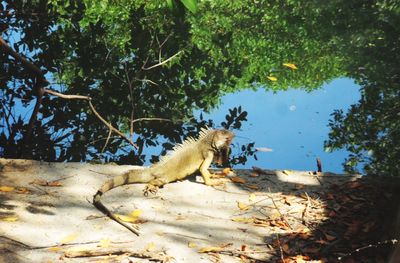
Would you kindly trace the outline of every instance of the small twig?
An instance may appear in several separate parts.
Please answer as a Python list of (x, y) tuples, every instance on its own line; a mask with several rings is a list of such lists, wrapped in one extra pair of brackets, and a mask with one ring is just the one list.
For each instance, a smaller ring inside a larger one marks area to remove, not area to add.
[(159, 66), (163, 66), (161, 65), (165, 64), (173, 59), (181, 53), (184, 51), (180, 51), (178, 52), (169, 58), (163, 61), (152, 66), (148, 67), (147, 68), (143, 66), (142, 69), (145, 70), (149, 70)]
[[(287, 225), (288, 225), (291, 230), (293, 230), (293, 228), (281, 212), (279, 208), (276, 203), (272, 197), (273, 196), (271, 196), (267, 194), (267, 195), (271, 200), (275, 208), (278, 212), (283, 221), (285, 221)], [(268, 191), (271, 192), (270, 188), (268, 188)]]
[(150, 261), (163, 262), (166, 260), (167, 256), (164, 251), (152, 252), (136, 252), (129, 249), (119, 248), (101, 248), (101, 249), (78, 251), (67, 251), (64, 253), (65, 257), (70, 258), (89, 257), (93, 257), (113, 255), (119, 255), (126, 254), (130, 256), (138, 258), (142, 258), (150, 260)]
[(284, 258), (284, 255), (282, 246), (280, 240), (278, 233), (276, 236), (279, 247), (280, 253), (280, 257), (282, 262), (284, 263), (286, 262)]
[(101, 151), (102, 154), (105, 150), (108, 144), (112, 134), (112, 129), (109, 129), (109, 132), (105, 143)]
[(302, 213), (302, 221), (304, 225), (306, 225), (305, 218), (307, 215), (307, 210), (311, 203), (309, 195), (308, 196), (307, 192), (305, 192), (306, 198), (307, 196), (307, 201), (304, 211)]
[(343, 258), (350, 256), (353, 254), (358, 253), (364, 250), (371, 248), (376, 248), (383, 245), (390, 244), (390, 243), (393, 245), (397, 244), (400, 241), (397, 239), (390, 239), (392, 240), (388, 240), (380, 241), (374, 244), (370, 244), (366, 246), (358, 248), (348, 253), (343, 256), (336, 258), (340, 261), (344, 259)]
[(159, 86), (159, 84), (151, 80), (147, 79), (141, 79), (135, 78), (135, 80), (143, 82), (148, 82), (156, 86)]
[(174, 122), (170, 119), (162, 118), (141, 118), (137, 119), (131, 121), (132, 124), (137, 122), (144, 121), (161, 121)]
[(270, 262), (270, 259), (266, 259), (252, 255), (250, 254), (271, 254), (271, 252), (267, 251), (243, 251), (236, 249), (229, 250), (225, 249), (221, 249), (223, 250), (214, 250), (216, 251), (206, 252), (209, 254), (221, 254), (230, 256), (241, 257), (239, 256), (244, 257), (250, 259), (255, 260), (258, 262)]

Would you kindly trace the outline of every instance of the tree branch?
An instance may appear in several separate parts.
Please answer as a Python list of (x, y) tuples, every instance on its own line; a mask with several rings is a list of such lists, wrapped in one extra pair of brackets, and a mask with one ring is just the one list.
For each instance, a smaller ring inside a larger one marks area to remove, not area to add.
[(152, 66), (145, 68), (143, 65), (142, 69), (145, 70), (149, 70), (159, 66), (163, 66), (161, 65), (165, 64), (173, 59), (181, 53), (184, 51), (180, 51), (178, 52), (169, 58), (163, 61)]

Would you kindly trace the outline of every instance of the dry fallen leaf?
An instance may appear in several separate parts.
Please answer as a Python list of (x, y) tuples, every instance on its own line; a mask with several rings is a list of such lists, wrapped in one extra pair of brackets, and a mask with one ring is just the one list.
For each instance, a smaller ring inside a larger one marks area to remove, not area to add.
[(193, 242), (188, 242), (188, 247), (190, 248), (194, 248), (198, 246)]
[(17, 193), (20, 194), (28, 194), (30, 192), (27, 188), (23, 187), (19, 187), (18, 189), (17, 187)]
[(78, 233), (75, 233), (71, 234), (67, 236), (60, 241), (61, 244), (65, 244), (70, 242), (76, 239), (79, 235)]
[(14, 190), (16, 188), (9, 186), (0, 186), (0, 191), (3, 192), (10, 192)]
[(354, 181), (350, 183), (350, 188), (353, 189), (360, 187), (362, 184), (358, 181)]
[(232, 182), (239, 183), (243, 184), (246, 183), (246, 180), (238, 176), (235, 176), (230, 178)]
[(100, 240), (99, 244), (97, 246), (99, 247), (106, 248), (110, 247), (111, 243), (111, 240), (107, 238)]
[(199, 249), (198, 252), (201, 253), (216, 252), (221, 251), (222, 249), (218, 247), (206, 247)]
[(248, 210), (250, 207), (249, 206), (244, 204), (244, 203), (237, 201), (237, 205), (240, 210)]
[(223, 250), (223, 247), (204, 247), (200, 249), (199, 248), (198, 252), (201, 253), (218, 252)]
[(134, 223), (135, 223), (139, 220), (138, 219), (142, 212), (142, 210), (138, 209), (136, 209), (127, 216), (126, 215), (114, 214), (116, 217), (125, 222)]
[(145, 249), (146, 251), (150, 252), (155, 250), (156, 249), (156, 245), (152, 242), (151, 242), (149, 243), (148, 243)]
[(254, 184), (246, 184), (245, 186), (248, 188), (252, 189), (257, 190), (259, 189), (258, 185)]
[(46, 250), (50, 251), (58, 251), (62, 250), (62, 248), (57, 246), (53, 247), (51, 247)]
[(14, 222), (18, 220), (18, 217), (13, 216), (11, 217), (1, 217), (0, 219), (1, 221), (10, 222)]
[(296, 184), (295, 187), (296, 190), (300, 190), (304, 188), (305, 186), (302, 184)]
[(254, 193), (250, 193), (252, 194), (249, 194), (249, 202), (254, 202), (256, 199), (256, 195)]
[(41, 186), (42, 186), (59, 187), (63, 185), (60, 182), (56, 181), (50, 181), (35, 179), (37, 180), (32, 181), (31, 184), (35, 184)]
[(248, 223), (252, 223), (254, 222), (254, 218), (248, 218), (240, 217), (237, 217), (230, 219), (235, 222)]
[(336, 236), (330, 235), (325, 233), (325, 235), (324, 233), (325, 237), (328, 241), (332, 241), (336, 239)]

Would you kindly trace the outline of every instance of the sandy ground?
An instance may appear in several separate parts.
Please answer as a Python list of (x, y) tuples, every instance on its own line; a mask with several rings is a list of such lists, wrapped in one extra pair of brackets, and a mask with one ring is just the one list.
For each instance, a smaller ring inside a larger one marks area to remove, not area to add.
[[(200, 176), (193, 176), (184, 181), (168, 184), (154, 196), (145, 197), (142, 193), (145, 185), (128, 185), (117, 188), (105, 194), (102, 199), (105, 205), (114, 213), (126, 215), (137, 209), (141, 211), (139, 218), (141, 236), (136, 236), (120, 225), (102, 215), (91, 203), (92, 197), (105, 180), (135, 167), (134, 166), (98, 165), (75, 163), (52, 163), (24, 160), (14, 160), (0, 159), (0, 187), (4, 187), (0, 194), (0, 261), (10, 262), (146, 262), (152, 259), (138, 259), (132, 255), (140, 257), (146, 256), (167, 261), (182, 262), (243, 262), (240, 258), (241, 251), (251, 259), (259, 259), (267, 262), (276, 252), (270, 246), (280, 229), (249, 224), (240, 219), (253, 217), (264, 218), (279, 213), (293, 213), (300, 217), (304, 208), (295, 205), (285, 208), (280, 197), (284, 194), (289, 195), (297, 191), (317, 192), (334, 182), (352, 180), (358, 176), (314, 176), (306, 172), (282, 171), (268, 171), (255, 173), (247, 170), (235, 171), (237, 177), (233, 181), (229, 177), (220, 179), (223, 185), (215, 187), (206, 186), (199, 181)], [(133, 253), (98, 257), (67, 257), (76, 251), (111, 251), (120, 250)], [(223, 250), (229, 248), (228, 253), (200, 253), (210, 251)], [(282, 207), (276, 210), (276, 202)]]

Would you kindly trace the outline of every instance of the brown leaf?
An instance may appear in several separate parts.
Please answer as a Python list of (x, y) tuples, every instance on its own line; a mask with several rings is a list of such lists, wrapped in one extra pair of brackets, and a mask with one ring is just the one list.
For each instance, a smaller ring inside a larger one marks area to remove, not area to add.
[(35, 179), (37, 180), (32, 181), (31, 184), (34, 184), (42, 186), (59, 187), (63, 185), (60, 182), (56, 181), (50, 181)]
[(325, 237), (328, 241), (332, 241), (336, 239), (336, 236), (330, 235), (325, 233), (325, 235), (324, 233)]
[(257, 190), (259, 189), (258, 185), (254, 184), (245, 184), (245, 187), (252, 189)]
[(354, 182), (350, 182), (349, 187), (352, 189), (358, 188), (362, 185), (360, 181), (352, 181)]
[(368, 222), (363, 225), (362, 231), (366, 233), (370, 232), (373, 227), (374, 227), (376, 223), (373, 221), (369, 222)]
[(250, 175), (250, 177), (259, 177), (259, 173), (255, 172), (252, 172)]
[(247, 182), (246, 180), (238, 176), (235, 176), (230, 178), (232, 182), (239, 183), (243, 184)]
[(27, 194), (31, 192), (26, 188), (24, 187), (19, 187), (18, 189), (17, 187), (17, 192), (15, 193), (22, 194)]

